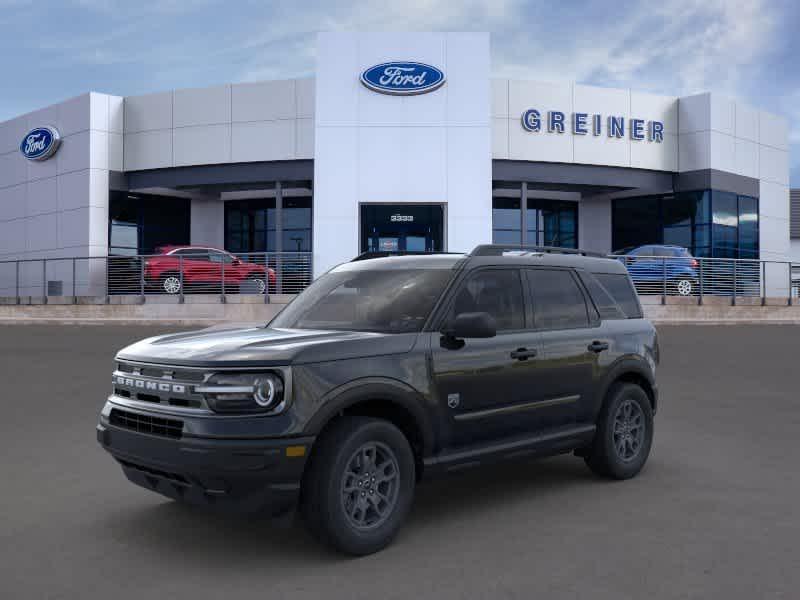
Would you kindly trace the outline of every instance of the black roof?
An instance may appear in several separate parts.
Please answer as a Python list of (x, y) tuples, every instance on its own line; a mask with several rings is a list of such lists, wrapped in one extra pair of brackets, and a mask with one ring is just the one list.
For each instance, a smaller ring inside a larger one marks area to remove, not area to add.
[(577, 268), (596, 273), (627, 273), (625, 266), (619, 261), (601, 254), (582, 250), (527, 246), (499, 245), (480, 245), (468, 254), (446, 253), (376, 253), (357, 257), (347, 265), (347, 269), (402, 268), (460, 268), (478, 266), (509, 265), (529, 266), (538, 265)]

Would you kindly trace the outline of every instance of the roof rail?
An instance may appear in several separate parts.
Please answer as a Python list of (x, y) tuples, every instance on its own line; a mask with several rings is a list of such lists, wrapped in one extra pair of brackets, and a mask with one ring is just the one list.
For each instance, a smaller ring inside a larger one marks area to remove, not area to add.
[(360, 261), (393, 256), (420, 256), (431, 255), (462, 254), (464, 253), (457, 253), (438, 251), (368, 251), (360, 254), (353, 258), (350, 262)]
[(475, 247), (470, 254), (470, 256), (500, 256), (508, 252), (548, 253), (567, 254), (579, 255), (592, 257), (607, 258), (604, 254), (587, 250), (568, 248), (547, 246), (521, 245), (484, 244)]

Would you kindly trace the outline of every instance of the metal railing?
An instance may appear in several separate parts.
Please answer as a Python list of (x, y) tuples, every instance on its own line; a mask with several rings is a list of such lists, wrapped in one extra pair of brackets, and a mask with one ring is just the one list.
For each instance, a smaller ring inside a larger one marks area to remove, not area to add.
[[(80, 297), (104, 298), (104, 302), (116, 302), (115, 297), (136, 297), (143, 302), (153, 297), (175, 298), (182, 303), (190, 295), (195, 302), (222, 302), (246, 296), (261, 298), (267, 303), (273, 294), (297, 294), (309, 285), (313, 276), (311, 253), (257, 253), (233, 255), (195, 251), (195, 254), (55, 258), (0, 261), (0, 299), (5, 303), (47, 302), (58, 297), (60, 302), (77, 302)], [(665, 304), (668, 297), (693, 298), (699, 305), (707, 298), (726, 298), (733, 304), (760, 299), (762, 304), (779, 300), (792, 305), (800, 292), (800, 264), (783, 261), (718, 258), (611, 256), (626, 265), (639, 296), (660, 298)]]
[(212, 295), (216, 297), (213, 301), (225, 302), (231, 296), (260, 296), (268, 303), (271, 294), (297, 294), (310, 284), (313, 274), (311, 253), (253, 253), (233, 255), (195, 250), (190, 254), (176, 254), (28, 259), (0, 262), (0, 298), (15, 299), (17, 304), (27, 301), (47, 302), (49, 298), (71, 298), (74, 303), (80, 297), (105, 297), (106, 303), (118, 296), (137, 296), (143, 301), (153, 296), (174, 297), (183, 302), (186, 296)]
[(696, 298), (698, 304), (702, 304), (704, 297), (727, 297), (734, 306), (739, 298), (760, 298), (763, 305), (769, 299), (784, 299), (790, 306), (797, 297), (800, 284), (800, 266), (789, 262), (748, 259), (700, 258), (668, 256), (645, 256), (613, 255), (609, 257), (621, 261), (626, 266), (639, 296), (660, 296), (663, 304), (669, 296)]

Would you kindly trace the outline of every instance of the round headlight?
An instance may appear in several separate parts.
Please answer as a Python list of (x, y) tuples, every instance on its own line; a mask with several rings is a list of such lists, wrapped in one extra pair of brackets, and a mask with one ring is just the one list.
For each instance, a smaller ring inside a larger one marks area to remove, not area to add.
[(205, 384), (196, 387), (195, 391), (203, 394), (210, 408), (216, 412), (230, 413), (267, 412), (280, 409), (283, 401), (284, 389), (281, 377), (272, 373), (251, 374), (247, 373), (223, 373), (213, 375)]
[(258, 405), (265, 408), (269, 407), (274, 403), (276, 396), (276, 385), (272, 377), (268, 377), (261, 379), (256, 379), (254, 386), (254, 399)]

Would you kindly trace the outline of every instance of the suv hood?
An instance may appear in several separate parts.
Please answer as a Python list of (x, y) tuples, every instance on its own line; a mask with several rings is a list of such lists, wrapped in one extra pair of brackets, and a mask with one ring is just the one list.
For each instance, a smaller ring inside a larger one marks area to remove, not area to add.
[(160, 336), (146, 339), (122, 349), (117, 355), (118, 359), (181, 366), (261, 366), (299, 364), (409, 352), (413, 346), (418, 334), (387, 334), (364, 332), (284, 329), (275, 329), (263, 327), (205, 330)]

